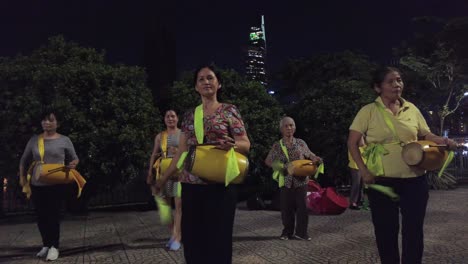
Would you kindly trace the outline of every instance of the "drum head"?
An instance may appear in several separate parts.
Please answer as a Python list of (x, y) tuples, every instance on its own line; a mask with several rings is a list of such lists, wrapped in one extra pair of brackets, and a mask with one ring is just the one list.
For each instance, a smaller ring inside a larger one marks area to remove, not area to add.
[(402, 150), (402, 157), (406, 164), (411, 165), (411, 166), (418, 165), (423, 159), (424, 153), (423, 146), (417, 143), (413, 142), (404, 146)]

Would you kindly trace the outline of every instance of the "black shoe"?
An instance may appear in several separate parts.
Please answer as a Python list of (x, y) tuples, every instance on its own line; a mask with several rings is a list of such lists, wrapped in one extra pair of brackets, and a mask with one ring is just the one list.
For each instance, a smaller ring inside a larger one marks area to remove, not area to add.
[(299, 240), (306, 241), (311, 241), (311, 238), (307, 236), (303, 236), (295, 235), (294, 238)]

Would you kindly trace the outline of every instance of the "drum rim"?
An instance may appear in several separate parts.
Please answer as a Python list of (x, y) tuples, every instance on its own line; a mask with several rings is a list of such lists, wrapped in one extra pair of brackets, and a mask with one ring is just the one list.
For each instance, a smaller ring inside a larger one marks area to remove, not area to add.
[[(425, 154), (426, 154), (424, 150), (422, 145), (416, 142), (412, 142), (407, 144), (403, 147), (402, 154), (402, 158), (405, 163), (409, 166), (418, 166), (423, 162), (425, 158)], [(405, 157), (404, 152), (405, 154), (405, 149), (407, 149), (412, 145), (416, 145), (420, 151), (421, 153), (421, 158), (418, 162), (414, 164), (410, 164)]]

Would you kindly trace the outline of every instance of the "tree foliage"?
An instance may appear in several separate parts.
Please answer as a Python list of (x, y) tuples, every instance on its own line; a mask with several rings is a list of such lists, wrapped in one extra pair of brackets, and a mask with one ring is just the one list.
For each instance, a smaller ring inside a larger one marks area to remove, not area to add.
[[(223, 81), (222, 86), (219, 92), (218, 99), (221, 102), (231, 103), (237, 106), (243, 118), (249, 138), (251, 142), (251, 150), (249, 154), (250, 166), (250, 181), (255, 181), (260, 187), (267, 187), (271, 186), (271, 172), (264, 165), (264, 161), (273, 142), (279, 139), (279, 135), (278, 122), (282, 115), (283, 111), (278, 102), (272, 97), (267, 92), (263, 86), (256, 82), (246, 81), (243, 77), (233, 70), (221, 70), (220, 73)], [(186, 72), (176, 81), (171, 89), (171, 107), (181, 112), (191, 109), (201, 103), (200, 97), (195, 90), (193, 80), (193, 74)]]
[(366, 56), (347, 51), (342, 53), (325, 54), (291, 63), (292, 70), (286, 69), (283, 76), (285, 83), (292, 85), (286, 87), (288, 90), (298, 92), (300, 100), (286, 111), (296, 120), (297, 131), (296, 135), (307, 142), (311, 150), (324, 159), (326, 173), (335, 181), (348, 174), (347, 163), (347, 148), (346, 143), (350, 124), (360, 108), (364, 105), (373, 101), (375, 95), (370, 86), (370, 74), (374, 68), (373, 64), (369, 62)]
[(412, 77), (414, 85), (415, 102), (424, 108), (435, 113), (435, 119), (439, 121), (438, 130), (442, 135), (446, 118), (457, 110), (465, 93), (468, 89), (467, 81), (468, 77), (466, 73), (468, 69), (468, 40), (466, 36), (468, 33), (468, 18), (459, 18), (448, 21), (432, 18), (419, 18), (415, 20), (424, 25), (433, 24), (442, 24), (438, 32), (425, 31), (425, 33), (418, 33), (413, 41), (397, 50), (396, 51), (401, 58), (399, 63), (412, 72)]
[(59, 36), (50, 38), (46, 45), (36, 50), (29, 56), (18, 56), (14, 58), (2, 58), (0, 62), (0, 84), (3, 95), (0, 100), (0, 121), (7, 125), (0, 128), (2, 150), (0, 154), (1, 167), (6, 175), (15, 175), (18, 167), (19, 159), (29, 138), (35, 133), (41, 133), (39, 113), (44, 106), (53, 106), (59, 113), (62, 118), (58, 132), (70, 137), (80, 158), (79, 171), (94, 182), (111, 185), (120, 181), (124, 182), (139, 175), (149, 156), (152, 139), (160, 121), (159, 115), (152, 102), (150, 90), (145, 85), (146, 77), (143, 68), (120, 65), (105, 64), (104, 53), (69, 42)]

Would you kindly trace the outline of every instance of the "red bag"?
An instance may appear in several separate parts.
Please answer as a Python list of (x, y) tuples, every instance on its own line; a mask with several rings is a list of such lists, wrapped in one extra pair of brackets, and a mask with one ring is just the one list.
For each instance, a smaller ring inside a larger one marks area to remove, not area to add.
[[(336, 215), (344, 212), (348, 208), (349, 204), (348, 199), (336, 193), (335, 188), (331, 187), (325, 188), (321, 188), (317, 183), (313, 183), (313, 188), (319, 187), (320, 189), (317, 191), (307, 192), (306, 203), (307, 207), (311, 213), (318, 214)], [(312, 188), (309, 184), (309, 190)]]
[(318, 183), (312, 180), (311, 179), (308, 183), (308, 192), (320, 192), (318, 191), (322, 190), (322, 188)]

